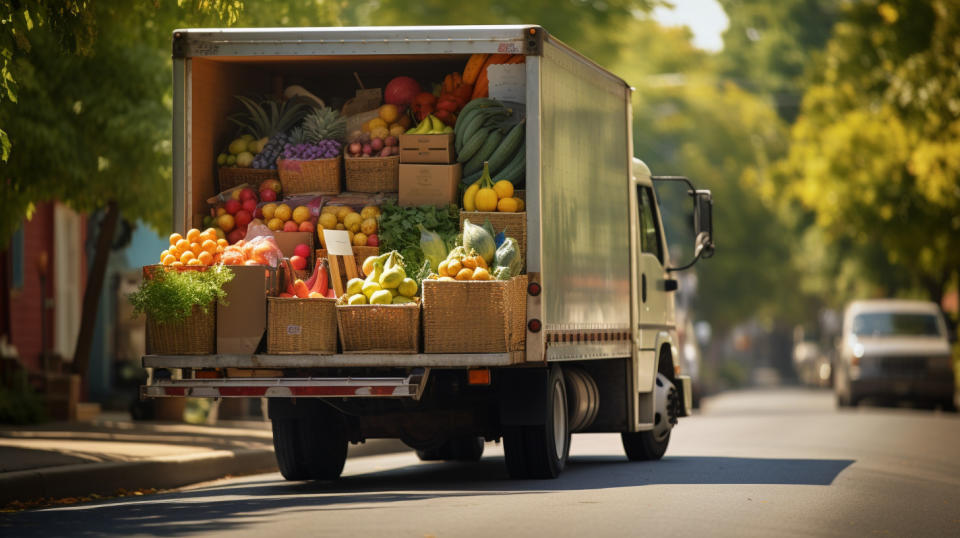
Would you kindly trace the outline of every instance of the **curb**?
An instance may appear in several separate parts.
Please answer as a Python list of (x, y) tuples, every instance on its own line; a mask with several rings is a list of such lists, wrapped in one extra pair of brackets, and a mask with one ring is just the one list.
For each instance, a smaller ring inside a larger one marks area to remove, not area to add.
[(0, 506), (16, 500), (24, 501), (41, 498), (83, 497), (93, 494), (112, 495), (119, 489), (131, 490), (148, 488), (169, 489), (216, 479), (228, 475), (242, 475), (276, 471), (277, 464), (272, 450), (243, 449), (235, 451), (220, 450), (183, 456), (165, 457), (128, 462), (114, 462), (67, 465), (0, 474)]

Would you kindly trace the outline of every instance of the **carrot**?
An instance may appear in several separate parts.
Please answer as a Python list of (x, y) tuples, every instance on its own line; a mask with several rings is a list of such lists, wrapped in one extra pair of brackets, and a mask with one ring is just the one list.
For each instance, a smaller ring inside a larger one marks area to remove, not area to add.
[(484, 65), (489, 55), (487, 54), (472, 54), (463, 70), (462, 79), (464, 83), (474, 84), (480, 72), (480, 68)]
[(495, 54), (490, 56), (481, 68), (474, 86), (474, 90), (472, 95), (471, 100), (481, 97), (487, 97), (489, 90), (489, 81), (487, 73), (487, 67), (490, 65), (506, 63), (512, 55), (504, 54)]

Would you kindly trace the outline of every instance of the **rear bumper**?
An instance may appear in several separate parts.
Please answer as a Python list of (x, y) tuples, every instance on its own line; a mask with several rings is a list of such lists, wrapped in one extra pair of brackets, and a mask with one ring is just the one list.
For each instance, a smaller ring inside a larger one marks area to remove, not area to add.
[(952, 377), (943, 376), (945, 378), (924, 378), (878, 377), (862, 378), (851, 382), (851, 392), (859, 398), (866, 397), (898, 397), (916, 399), (943, 400), (953, 398), (955, 388)]

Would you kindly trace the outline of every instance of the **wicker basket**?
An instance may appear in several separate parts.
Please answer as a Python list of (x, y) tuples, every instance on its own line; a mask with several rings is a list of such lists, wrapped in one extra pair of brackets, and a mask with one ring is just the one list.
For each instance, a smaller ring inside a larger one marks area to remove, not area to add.
[(268, 311), (267, 352), (271, 354), (335, 354), (337, 349), (336, 300), (327, 298), (310, 298), (306, 299), (269, 297), (267, 301)]
[(216, 323), (216, 308), (212, 303), (205, 312), (198, 306), (194, 306), (192, 313), (184, 321), (161, 323), (154, 320), (148, 315), (146, 319), (146, 350), (148, 354), (169, 355), (202, 355), (215, 353), (216, 349), (215, 331)]
[(310, 160), (279, 160), (277, 164), (281, 185), (285, 195), (302, 193), (339, 194), (341, 190), (341, 155), (335, 158)]
[(352, 192), (376, 193), (381, 192), (399, 192), (399, 172), (400, 156), (391, 156), (389, 157), (356, 157), (352, 158), (348, 157), (344, 159), (346, 190)]
[(460, 229), (463, 230), (463, 223), (465, 219), (469, 219), (471, 223), (481, 226), (489, 219), (496, 232), (503, 231), (506, 227), (506, 236), (515, 238), (519, 246), (521, 258), (523, 262), (522, 272), (526, 270), (527, 238), (527, 219), (526, 212), (509, 213), (507, 212), (479, 212), (475, 211), (469, 212), (460, 210)]
[(245, 183), (250, 185), (255, 191), (263, 181), (274, 179), (279, 179), (278, 171), (274, 169), (264, 169), (233, 167), (220, 167), (218, 170), (219, 183), (221, 192)]
[(525, 346), (526, 328), (526, 275), (521, 275), (506, 281), (447, 281), (423, 280), (423, 315), (424, 349), (425, 353), (498, 353), (523, 350)]
[(344, 353), (418, 353), (420, 344), (420, 303), (412, 303), (397, 305), (344, 305), (345, 295), (339, 301), (336, 307), (340, 342)]

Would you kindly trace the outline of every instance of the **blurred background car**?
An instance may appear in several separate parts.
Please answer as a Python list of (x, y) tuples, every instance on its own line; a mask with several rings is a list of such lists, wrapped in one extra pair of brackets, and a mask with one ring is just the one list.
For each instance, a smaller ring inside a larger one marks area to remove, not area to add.
[(854, 406), (863, 399), (906, 400), (929, 405), (937, 405), (946, 410), (955, 411), (953, 366), (947, 328), (939, 307), (933, 302), (888, 299), (884, 300), (854, 301), (848, 305), (844, 314), (835, 367), (835, 393), (839, 407)]

